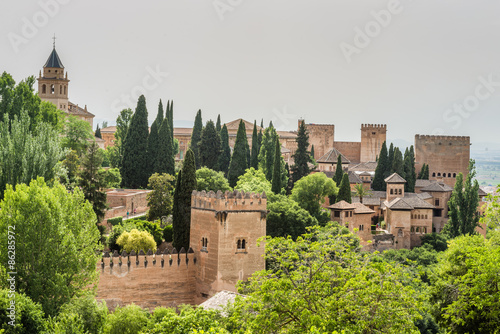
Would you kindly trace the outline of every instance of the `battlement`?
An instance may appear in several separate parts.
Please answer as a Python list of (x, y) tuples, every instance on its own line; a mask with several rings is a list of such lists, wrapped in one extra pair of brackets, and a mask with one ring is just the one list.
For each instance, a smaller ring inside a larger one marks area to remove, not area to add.
[(375, 129), (380, 130), (387, 130), (387, 125), (385, 124), (361, 124), (361, 130), (371, 130)]
[(117, 269), (119, 272), (128, 271), (138, 268), (147, 268), (148, 266), (164, 268), (171, 267), (177, 267), (181, 265), (196, 264), (196, 260), (193, 249), (190, 247), (187, 253), (183, 247), (178, 253), (175, 248), (170, 251), (166, 249), (162, 252), (158, 250), (155, 252), (149, 249), (146, 253), (141, 250), (138, 254), (133, 251), (129, 254), (126, 252), (118, 253), (116, 250), (112, 253), (108, 252), (104, 252), (101, 261), (99, 265), (102, 271), (106, 269), (113, 273), (113, 268)]
[(200, 192), (196, 190), (192, 192), (191, 209), (197, 209), (215, 211), (257, 211), (261, 212), (267, 210), (267, 197), (264, 191), (262, 194), (246, 192), (236, 190), (232, 192), (227, 191), (223, 194), (220, 190), (216, 193), (212, 191), (208, 192), (204, 191)]
[(415, 137), (415, 141), (419, 140), (420, 141), (425, 141), (429, 142), (433, 141), (437, 142), (442, 141), (452, 142), (465, 144), (469, 144), (470, 142), (470, 137), (468, 136), (459, 136), (437, 135), (424, 135), (416, 134)]

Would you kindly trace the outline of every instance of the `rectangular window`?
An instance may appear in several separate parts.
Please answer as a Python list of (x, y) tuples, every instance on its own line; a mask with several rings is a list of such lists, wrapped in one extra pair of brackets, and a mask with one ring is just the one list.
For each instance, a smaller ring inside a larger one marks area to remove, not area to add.
[(340, 211), (334, 211), (334, 217), (339, 218), (340, 218)]
[(433, 216), (436, 217), (442, 217), (442, 209), (433, 209)]
[(364, 225), (359, 225), (359, 231), (363, 231), (364, 229)]
[(347, 210), (345, 213), (345, 217), (349, 217), (349, 213)]
[(440, 203), (439, 199), (435, 199), (435, 206), (439, 206), (440, 204), (438, 203)]

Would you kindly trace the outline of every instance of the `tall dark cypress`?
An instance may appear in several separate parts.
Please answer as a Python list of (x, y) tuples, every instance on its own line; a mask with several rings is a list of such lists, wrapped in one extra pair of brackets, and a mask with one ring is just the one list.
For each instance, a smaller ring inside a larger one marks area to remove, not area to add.
[(427, 163), (426, 166), (425, 171), (423, 179), (429, 180), (429, 166)]
[(394, 158), (392, 166), (392, 171), (404, 178), (406, 178), (406, 176), (404, 170), (404, 166), (403, 157), (401, 152), (397, 146), (394, 150)]
[(311, 145), (311, 149), (310, 154), (312, 158), (313, 160), (315, 155), (314, 149), (314, 145)]
[[(263, 131), (262, 133), (263, 125), (263, 120), (261, 120), (261, 126), (259, 130), (258, 137), (258, 145), (259, 149), (258, 154), (259, 155), (262, 144), (263, 136)], [(259, 157), (257, 157), (258, 163), (260, 162), (259, 159)]]
[(179, 200), (182, 194), (181, 179), (182, 181), (182, 168), (177, 175), (176, 183), (174, 191), (172, 214), (173, 239), (173, 244), (175, 244), (175, 240), (182, 240), (182, 214)]
[(352, 203), (351, 192), (350, 184), (348, 174), (344, 173), (342, 180), (339, 187), (339, 190), (336, 201), (338, 202), (343, 200), (349, 203)]
[(415, 190), (416, 178), (417, 178), (416, 174), (415, 163), (415, 156), (414, 149), (413, 145), (411, 145), (409, 155), (410, 153), (410, 168), (411, 182), (407, 183), (409, 184), (409, 190), (410, 192), (414, 192)]
[(221, 171), (227, 176), (228, 171), (231, 159), (231, 150), (229, 144), (228, 131), (226, 125), (224, 124), (220, 132), (221, 144), (221, 152), (219, 156), (218, 166), (218, 170)]
[(120, 173), (122, 177), (122, 187), (127, 188), (147, 188), (149, 175), (148, 170), (148, 134), (148, 116), (145, 97), (141, 95), (138, 100), (137, 106), (134, 114), (130, 122), (130, 125), (123, 143), (123, 157), (120, 169)]
[(199, 143), (201, 139), (201, 136), (203, 128), (201, 112), (201, 110), (199, 110), (196, 115), (191, 137), (190, 148), (193, 152), (195, 157), (195, 164), (197, 169), (200, 168), (199, 146)]
[(155, 168), (155, 172), (160, 173), (167, 173), (171, 175), (175, 175), (175, 159), (173, 150), (173, 146), (169, 121), (166, 117), (162, 123), (160, 128), (159, 135), (159, 141), (157, 158)]
[[(158, 129), (160, 128), (164, 118), (164, 110), (162, 102), (162, 100), (160, 99), (158, 107), (157, 117), (156, 118)], [(168, 105), (167, 103), (167, 107), (168, 109)]]
[(406, 148), (403, 161), (404, 163), (404, 168), (405, 178), (407, 182), (405, 184), (405, 191), (410, 192), (414, 192), (416, 180), (415, 170), (414, 159), (413, 150), (413, 146), (411, 146), (410, 149)]
[(392, 174), (393, 172), (393, 167), (392, 169), (394, 158), (394, 151), (395, 151), (393, 143), (391, 143), (390, 146), (388, 156), (388, 160), (385, 173), (384, 176), (384, 178)]
[(372, 183), (373, 190), (380, 191), (386, 191), (385, 174), (387, 169), (388, 161), (388, 155), (386, 142), (384, 140), (380, 153), (379, 153), (377, 165)]
[(256, 121), (254, 121), (254, 124), (252, 138), (251, 159), (250, 167), (252, 167), (256, 169), (258, 169), (258, 157), (260, 149), (258, 138), (257, 128)]
[(221, 124), (220, 115), (219, 113), (217, 118), (216, 125), (216, 130), (219, 134), (221, 130)]
[(271, 189), (275, 194), (279, 194), (281, 192), (282, 184), (281, 180), (282, 176), (281, 169), (281, 145), (279, 141), (279, 138), (276, 138), (275, 147), (275, 153), (273, 170), (272, 179), (272, 189)]
[(299, 129), (296, 140), (297, 144), (297, 149), (293, 156), (294, 160), (294, 164), (291, 169), (292, 171), (292, 177), (294, 183), (303, 177), (310, 174), (311, 170), (308, 164), (313, 162), (309, 151), (308, 153), (309, 143), (309, 136), (303, 120), (300, 123)]
[(211, 169), (216, 170), (218, 169), (218, 165), (220, 152), (221, 148), (221, 141), (219, 133), (216, 129), (212, 120), (208, 120), (203, 130), (199, 146), (201, 166), (204, 166)]
[(246, 136), (246, 130), (243, 121), (240, 121), (239, 127), (237, 133), (234, 149), (229, 168), (228, 175), (228, 180), (231, 187), (236, 186), (239, 176), (243, 175), (248, 166), (247, 161), (246, 153), (248, 143)]
[(271, 182), (272, 180), (273, 167), (274, 163), (275, 151), (275, 142), (278, 135), (275, 129), (271, 125), (265, 129), (259, 154), (259, 167), (265, 175), (267, 180)]
[(174, 237), (173, 246), (179, 251), (183, 246), (186, 251), (189, 247), (190, 237), (191, 204), (191, 197), (192, 191), (196, 189), (197, 182), (196, 179), (196, 170), (194, 153), (190, 150), (188, 150), (183, 163), (182, 174), (180, 181), (180, 189), (177, 206), (178, 211), (177, 222), (173, 222)]
[(159, 133), (164, 117), (163, 112), (164, 114), (162, 101), (160, 98), (157, 115), (155, 121), (152, 123), (148, 139), (148, 152), (150, 167), (149, 175), (153, 174), (154, 172), (158, 172), (156, 169), (159, 152)]
[[(335, 182), (337, 187), (339, 187), (343, 177), (344, 173), (342, 166), (342, 162), (341, 155), (339, 155), (337, 161), (336, 169), (335, 173), (333, 177), (333, 181)], [(337, 195), (332, 195), (328, 198), (330, 199), (330, 203), (333, 204), (337, 202)]]
[(97, 127), (95, 131), (95, 137), (102, 139), (101, 130), (100, 132), (99, 124), (97, 124)]
[(424, 179), (425, 173), (425, 169), (426, 165), (424, 162), (419, 173), (417, 179)]
[(169, 125), (171, 136), (172, 144), (174, 141), (174, 132), (173, 113), (173, 100), (171, 101), (169, 101), (166, 112), (166, 117), (169, 121)]

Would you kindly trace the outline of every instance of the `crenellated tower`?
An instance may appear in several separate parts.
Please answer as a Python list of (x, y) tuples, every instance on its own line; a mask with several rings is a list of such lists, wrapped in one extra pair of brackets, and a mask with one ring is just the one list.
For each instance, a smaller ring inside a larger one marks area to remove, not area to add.
[(231, 192), (200, 192), (194, 191), (192, 195), (191, 212), (190, 246), (194, 251), (197, 262), (195, 303), (198, 304), (222, 290), (236, 291), (236, 283), (240, 280), (247, 280), (254, 272), (265, 269), (264, 253), (265, 249), (265, 242), (258, 243), (258, 239), (266, 235), (267, 198), (265, 194), (246, 193), (237, 191)]
[(374, 162), (376, 161), (382, 147), (383, 142), (386, 141), (386, 137), (387, 127), (385, 124), (361, 124), (361, 143), (360, 162)]

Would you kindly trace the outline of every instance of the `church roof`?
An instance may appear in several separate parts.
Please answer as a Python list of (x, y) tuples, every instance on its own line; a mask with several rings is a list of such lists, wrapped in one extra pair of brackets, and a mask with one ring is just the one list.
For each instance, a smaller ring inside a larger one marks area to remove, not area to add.
[(46, 62), (44, 66), (44, 68), (64, 68), (64, 67), (56, 51), (55, 47), (54, 47)]
[(394, 173), (393, 173), (384, 180), (387, 183), (406, 183), (406, 180), (399, 175), (400, 174)]
[(350, 161), (341, 153), (337, 150), (337, 149), (333, 148), (332, 149), (328, 151), (328, 152), (318, 159), (316, 161), (319, 163), (337, 163), (339, 154), (341, 157), (341, 162), (344, 163), (350, 163)]

